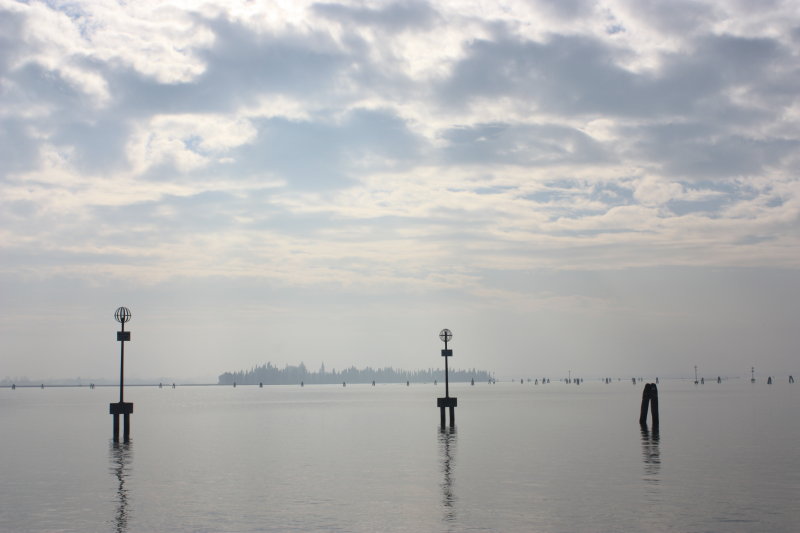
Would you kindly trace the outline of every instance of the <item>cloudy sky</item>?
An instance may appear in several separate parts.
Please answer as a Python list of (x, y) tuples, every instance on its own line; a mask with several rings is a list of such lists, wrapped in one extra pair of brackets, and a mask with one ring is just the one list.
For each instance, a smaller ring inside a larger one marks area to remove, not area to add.
[(214, 380), (218, 374), (265, 363), (346, 366), (441, 367), (439, 329), (453, 329), (454, 366), (492, 370), (498, 377), (691, 375), (696, 364), (705, 375), (748, 376), (752, 364), (760, 375), (800, 374), (800, 97), (800, 1), (615, 0), (254, 2), (0, 0), (0, 378), (114, 377), (119, 368), (113, 311), (122, 304), (132, 309), (132, 343), (126, 347), (126, 376)]

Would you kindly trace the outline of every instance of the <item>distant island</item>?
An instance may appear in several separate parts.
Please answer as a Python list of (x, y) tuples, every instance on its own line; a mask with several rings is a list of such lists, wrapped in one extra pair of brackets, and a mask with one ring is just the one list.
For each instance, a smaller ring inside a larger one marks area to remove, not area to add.
[[(388, 367), (381, 369), (374, 369), (370, 367), (359, 369), (353, 366), (338, 372), (334, 369), (326, 371), (324, 362), (318, 372), (309, 372), (303, 363), (297, 366), (287, 365), (281, 369), (269, 363), (246, 371), (224, 373), (219, 376), (218, 385), (231, 385), (235, 383), (240, 385), (257, 384), (262, 383), (266, 385), (295, 384), (303, 383), (313, 384), (370, 383), (397, 383), (410, 382), (419, 383), (423, 382), (444, 381), (444, 370), (426, 370), (406, 371)], [(472, 380), (488, 382), (491, 378), (490, 372), (483, 370), (457, 370), (449, 369), (449, 378), (450, 382), (468, 382)]]

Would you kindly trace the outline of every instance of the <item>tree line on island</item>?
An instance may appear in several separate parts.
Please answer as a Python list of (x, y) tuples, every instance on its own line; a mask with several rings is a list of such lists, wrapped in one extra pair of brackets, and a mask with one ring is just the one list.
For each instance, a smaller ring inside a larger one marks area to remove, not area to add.
[[(318, 372), (309, 372), (302, 362), (297, 366), (286, 365), (283, 369), (268, 363), (246, 371), (226, 372), (219, 376), (218, 385), (250, 385), (259, 384), (270, 385), (293, 384), (326, 384), (357, 383), (402, 383), (406, 382), (421, 383), (439, 381), (445, 381), (444, 370), (436, 370), (432, 369), (409, 371), (387, 367), (380, 369), (366, 368), (358, 369), (354, 366), (337, 372), (335, 368), (326, 372), (324, 362)], [(449, 370), (449, 382), (488, 381), (492, 379), (490, 373), (484, 370)]]

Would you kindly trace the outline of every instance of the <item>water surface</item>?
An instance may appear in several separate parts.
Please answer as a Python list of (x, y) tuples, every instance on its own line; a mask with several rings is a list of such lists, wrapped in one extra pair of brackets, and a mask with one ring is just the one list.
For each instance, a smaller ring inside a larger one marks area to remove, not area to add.
[(800, 479), (798, 389), (786, 382), (770, 386), (733, 381), (696, 386), (686, 381), (662, 381), (659, 387), (661, 422), (659, 429), (639, 427), (638, 416), (642, 387), (629, 382), (539, 385), (514, 383), (451, 385), (451, 394), (459, 397), (455, 430), (440, 431), (436, 399), (444, 390), (431, 384), (321, 386), (128, 388), (125, 400), (135, 402), (130, 444), (112, 444), (108, 404), (119, 399), (115, 388), (0, 389), (0, 425), (3, 429), (0, 498), (0, 531), (196, 531), (200, 532), (303, 531), (673, 531), (677, 532), (798, 531)]

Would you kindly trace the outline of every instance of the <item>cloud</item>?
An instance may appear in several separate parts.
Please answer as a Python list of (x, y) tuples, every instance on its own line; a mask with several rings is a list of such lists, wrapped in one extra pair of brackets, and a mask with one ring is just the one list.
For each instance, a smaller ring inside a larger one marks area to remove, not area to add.
[(130, 137), (127, 153), (133, 172), (139, 174), (145, 172), (149, 167), (169, 161), (178, 172), (185, 173), (204, 167), (214, 160), (219, 161), (234, 148), (253, 141), (257, 133), (249, 120), (235, 117), (202, 114), (200, 115), (156, 115), (145, 124), (140, 125), (137, 132)]
[(15, 119), (0, 119), (0, 180), (11, 173), (29, 169), (35, 164), (37, 151), (37, 142), (30, 134), (26, 121)]
[(671, 36), (682, 36), (691, 35), (697, 32), (704, 32), (722, 17), (721, 8), (711, 3), (699, 2), (692, 0), (680, 0), (667, 4), (654, 0), (646, 0), (642, 1), (634, 1), (622, 2), (623, 11), (640, 23), (644, 23), (664, 34)]
[[(647, 307), (634, 297), (594, 291), (592, 283), (611, 279), (620, 292), (638, 290), (663, 274), (677, 285), (688, 270), (704, 283), (712, 269), (797, 270), (800, 206), (797, 154), (800, 82), (797, 2), (772, 2), (770, 6), (704, 1), (669, 4), (621, 0), (550, 2), (296, 2), (270, 5), (247, 2), (25, 3), (0, 0), (0, 249), (7, 260), (0, 270), (2, 284), (76, 284), (113, 293), (117, 288), (192, 287), (171, 292), (178, 299), (205, 286), (239, 286), (237, 294), (282, 295), (281, 307), (301, 315), (293, 298), (324, 290), (324, 306), (386, 299), (412, 309), (424, 300), (432, 314), (468, 310), (478, 316), (505, 308), (541, 314), (550, 305), (559, 309), (558, 332), (580, 316), (634, 315)], [(634, 272), (645, 280), (627, 286), (623, 279)], [(655, 304), (652, 316), (675, 316)]]
[(589, 113), (634, 114), (643, 110), (643, 103), (639, 102), (641, 91), (636, 88), (636, 76), (615, 64), (615, 57), (623, 53), (592, 37), (551, 36), (547, 42), (515, 40), (500, 34), (493, 40), (477, 40), (469, 45), (467, 56), (454, 66), (452, 77), (442, 86), (441, 98), (448, 102), (466, 104), (477, 97), (498, 97), (502, 95), (526, 101), (532, 112), (561, 113)]
[(549, 13), (566, 22), (569, 22), (592, 13), (595, 7), (595, 2), (591, 0), (567, 0), (556, 2), (550, 2), (546, 0), (537, 0), (531, 3), (536, 5), (536, 10), (542, 12)]
[(330, 37), (321, 32), (302, 34), (289, 28), (277, 33), (256, 33), (233, 21), (220, 18), (204, 22), (214, 34), (216, 43), (202, 54), (208, 67), (199, 83), (210, 98), (233, 98), (239, 102), (247, 101), (249, 96), (264, 93), (292, 93), (310, 96), (319, 96), (327, 92), (336, 93), (340, 83), (340, 72), (346, 67), (348, 60), (338, 49)]
[(372, 8), (333, 3), (318, 3), (311, 6), (313, 12), (329, 19), (355, 26), (374, 26), (386, 31), (395, 32), (418, 29), (429, 29), (439, 16), (428, 2), (404, 1), (406, 2), (393, 2), (379, 8)]
[(290, 187), (330, 189), (352, 184), (357, 177), (369, 171), (408, 165), (407, 161), (416, 157), (421, 149), (421, 141), (409, 130), (405, 122), (388, 112), (355, 109), (341, 117), (319, 114), (306, 121), (300, 121), (275, 118), (258, 121), (259, 135), (251, 144), (238, 150), (233, 156), (247, 162), (241, 167), (252, 172), (260, 168), (266, 168), (287, 182)]
[(608, 157), (601, 144), (582, 132), (559, 125), (515, 124), (494, 123), (457, 127), (441, 132), (441, 138), (448, 144), (443, 150), (446, 162), (466, 164), (473, 162), (485, 164), (553, 165), (568, 162), (572, 164), (604, 163)]

